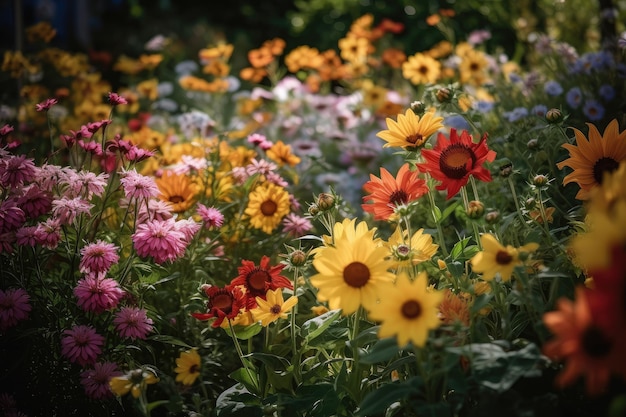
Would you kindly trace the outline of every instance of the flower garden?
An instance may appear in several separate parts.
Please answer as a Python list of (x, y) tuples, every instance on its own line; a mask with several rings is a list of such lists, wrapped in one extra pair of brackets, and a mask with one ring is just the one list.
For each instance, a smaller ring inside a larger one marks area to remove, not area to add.
[[(528, 66), (486, 46), (489, 31), (473, 31), (461, 39), (445, 39), (422, 51), (393, 43), (404, 24), (365, 13), (354, 21), (333, 50), (304, 45), (288, 49), (283, 38), (262, 39), (253, 50), (241, 50), (222, 38), (183, 58), (164, 35), (147, 40), (143, 55), (114, 57), (115, 85), (94, 67), (94, 57), (53, 47), (55, 28), (43, 21), (25, 29), (29, 51), (4, 51), (1, 80), (17, 88), (0, 105), (0, 409), (5, 416), (483, 416), (626, 416), (626, 243), (626, 34), (597, 50), (581, 51), (545, 33), (533, 38), (532, 48), (542, 59)], [(455, 13), (445, 8), (429, 17), (429, 24), (444, 29)], [(238, 54), (247, 64), (236, 72), (230, 62)]]

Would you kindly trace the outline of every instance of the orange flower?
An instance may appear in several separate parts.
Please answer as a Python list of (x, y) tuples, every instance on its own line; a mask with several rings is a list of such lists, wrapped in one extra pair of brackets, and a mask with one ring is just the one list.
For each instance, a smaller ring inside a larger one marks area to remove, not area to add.
[(388, 48), (383, 51), (381, 56), (382, 62), (388, 65), (393, 68), (400, 69), (407, 58), (405, 53), (401, 49), (395, 48)]
[(261, 47), (261, 48), (250, 50), (248, 53), (248, 59), (251, 64), (253, 68), (262, 68), (268, 65), (274, 61), (274, 57), (270, 49)]
[(260, 83), (268, 74), (266, 70), (262, 68), (246, 67), (248, 68), (243, 68), (240, 72), (240, 77), (244, 80), (249, 81), (255, 83)]
[(440, 319), (442, 320), (443, 324), (450, 324), (461, 323), (466, 326), (469, 326), (470, 318), (469, 303), (471, 299), (470, 295), (466, 293), (454, 293), (448, 288), (444, 290), (444, 296), (439, 308)]
[(283, 39), (279, 38), (273, 38), (275, 39), (268, 40), (263, 43), (262, 47), (270, 51), (271, 55), (278, 56), (282, 54), (286, 45), (286, 43)]
[(365, 204), (362, 205), (363, 210), (374, 215), (375, 220), (380, 220), (387, 221), (394, 213), (394, 211), (397, 206), (406, 204), (417, 199), (429, 191), (424, 180), (419, 177), (419, 171), (410, 171), (408, 163), (405, 163), (399, 170), (395, 179), (384, 167), (380, 169), (381, 175), (380, 179), (370, 173), (370, 180), (362, 188), (370, 194), (362, 198)]

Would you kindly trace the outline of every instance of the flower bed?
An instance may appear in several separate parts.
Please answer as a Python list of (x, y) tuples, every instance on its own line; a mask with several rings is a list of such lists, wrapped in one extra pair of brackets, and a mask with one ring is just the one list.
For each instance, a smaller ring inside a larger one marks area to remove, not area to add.
[[(0, 407), (5, 414), (50, 415), (380, 416), (431, 415), (621, 415), (624, 411), (626, 298), (626, 158), (624, 46), (581, 54), (547, 35), (538, 37), (534, 46), (543, 56), (543, 65), (525, 68), (484, 48), (485, 33), (475, 33), (459, 43), (444, 41), (425, 51), (406, 51), (389, 45), (403, 25), (365, 15), (355, 21), (334, 52), (303, 45), (286, 52), (283, 39), (265, 40), (256, 50), (239, 51), (223, 40), (181, 60), (165, 37), (151, 39), (142, 57), (119, 56), (113, 67), (124, 83), (115, 87), (94, 69), (94, 58), (45, 46), (55, 33), (46, 23), (27, 29), (29, 39), (42, 47), (29, 54), (6, 51), (1, 71), (20, 86), (19, 103), (7, 100), (0, 113), (0, 321), (2, 364)], [(229, 63), (233, 53), (246, 53), (250, 65), (234, 75)]]

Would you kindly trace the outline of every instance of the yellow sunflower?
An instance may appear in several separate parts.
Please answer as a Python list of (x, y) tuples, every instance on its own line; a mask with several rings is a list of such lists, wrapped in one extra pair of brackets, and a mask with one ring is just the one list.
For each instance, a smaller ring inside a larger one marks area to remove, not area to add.
[(391, 263), (385, 259), (388, 253), (388, 249), (381, 245), (381, 241), (373, 236), (374, 230), (367, 228), (365, 221), (356, 226), (354, 220), (341, 223), (336, 223), (333, 233), (334, 237), (334, 246), (324, 246), (315, 251), (313, 265), (318, 273), (310, 278), (310, 283), (318, 289), (317, 299), (321, 302), (328, 301), (330, 309), (342, 309), (344, 315), (353, 313), (361, 306), (368, 310), (377, 303), (379, 292), (393, 281), (394, 275), (388, 271)]
[(424, 233), (424, 229), (419, 229), (409, 238), (407, 229), (406, 231), (398, 226), (387, 242), (387, 246), (390, 252), (391, 258), (394, 262), (392, 268), (409, 267), (431, 259), (437, 251), (439, 246), (433, 243), (432, 235)]
[(148, 385), (158, 383), (159, 379), (151, 370), (137, 369), (130, 371), (124, 375), (120, 376), (112, 377), (109, 382), (110, 390), (117, 396), (125, 396), (129, 391), (134, 398), (139, 398), (142, 392), (146, 390)]
[(562, 169), (566, 165), (574, 170), (564, 178), (563, 185), (573, 182), (578, 184), (580, 189), (575, 197), (580, 200), (587, 200), (591, 190), (602, 183), (605, 173), (617, 170), (621, 161), (626, 160), (626, 130), (620, 132), (617, 119), (613, 119), (607, 126), (602, 136), (595, 125), (588, 123), (588, 140), (580, 130), (573, 128), (576, 139), (576, 145), (570, 144), (565, 144), (561, 146), (569, 151), (570, 158), (558, 163), (557, 168)]
[(483, 280), (489, 281), (493, 279), (498, 272), (500, 274), (502, 281), (509, 281), (515, 267), (523, 263), (524, 254), (536, 251), (539, 246), (537, 243), (530, 243), (518, 248), (508, 245), (505, 247), (499, 243), (493, 235), (489, 234), (485, 234), (480, 237), (483, 250), (475, 255), (470, 261), (474, 272), (482, 274)]
[(280, 318), (285, 319), (287, 318), (288, 314), (297, 303), (299, 299), (295, 296), (291, 296), (288, 300), (284, 301), (281, 288), (274, 290), (268, 290), (266, 294), (266, 300), (260, 297), (256, 297), (257, 307), (251, 310), (253, 316), (255, 321), (260, 321), (262, 326), (267, 326)]
[(462, 60), (459, 66), (460, 77), (462, 83), (470, 83), (476, 85), (480, 85), (485, 81), (487, 68), (489, 63), (484, 52), (472, 49), (470, 49), (462, 56)]
[(293, 154), (291, 146), (279, 140), (273, 144), (271, 148), (267, 150), (267, 156), (272, 160), (279, 164), (279, 166), (288, 165), (292, 167), (300, 163), (301, 159), (297, 156)]
[(180, 353), (180, 357), (176, 359), (176, 365), (175, 372), (177, 373), (176, 380), (184, 385), (192, 385), (200, 375), (201, 358), (196, 349), (191, 349)]
[(403, 77), (415, 85), (435, 83), (439, 78), (441, 73), (441, 63), (430, 56), (421, 53), (417, 53), (407, 59), (408, 60), (403, 63), (402, 68)]
[(395, 336), (400, 347), (404, 347), (409, 343), (419, 347), (424, 346), (427, 340), (429, 331), (440, 326), (441, 322), (439, 315), (439, 306), (443, 299), (443, 293), (428, 286), (428, 275), (423, 271), (412, 282), (406, 273), (399, 274), (394, 285), (388, 285), (383, 287), (380, 293), (380, 302), (372, 307), (369, 316), (372, 320), (381, 322), (378, 334), (379, 338), (385, 338)]
[(419, 148), (425, 144), (429, 137), (443, 127), (443, 117), (435, 116), (434, 111), (426, 112), (421, 118), (417, 115), (410, 108), (403, 114), (399, 114), (396, 121), (390, 118), (386, 119), (388, 130), (383, 130), (376, 135), (386, 141), (383, 147)]
[(250, 223), (254, 228), (263, 230), (266, 234), (271, 234), (280, 223), (285, 215), (289, 214), (291, 205), (290, 201), (289, 194), (284, 188), (272, 183), (266, 183), (255, 188), (250, 194), (249, 201), (244, 213), (250, 217)]
[(163, 175), (155, 180), (160, 192), (159, 198), (166, 202), (170, 202), (173, 213), (180, 213), (185, 211), (191, 207), (196, 201), (200, 187), (190, 178), (184, 174), (178, 174), (171, 171), (165, 171)]

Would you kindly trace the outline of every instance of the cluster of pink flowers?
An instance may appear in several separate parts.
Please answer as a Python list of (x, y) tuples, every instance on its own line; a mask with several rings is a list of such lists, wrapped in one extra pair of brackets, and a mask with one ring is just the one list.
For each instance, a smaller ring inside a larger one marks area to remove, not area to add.
[(14, 326), (20, 322), (27, 319), (28, 315), (32, 308), (30, 304), (30, 298), (27, 292), (24, 289), (18, 288), (16, 289), (0, 290), (0, 332), (4, 332), (8, 329)]

